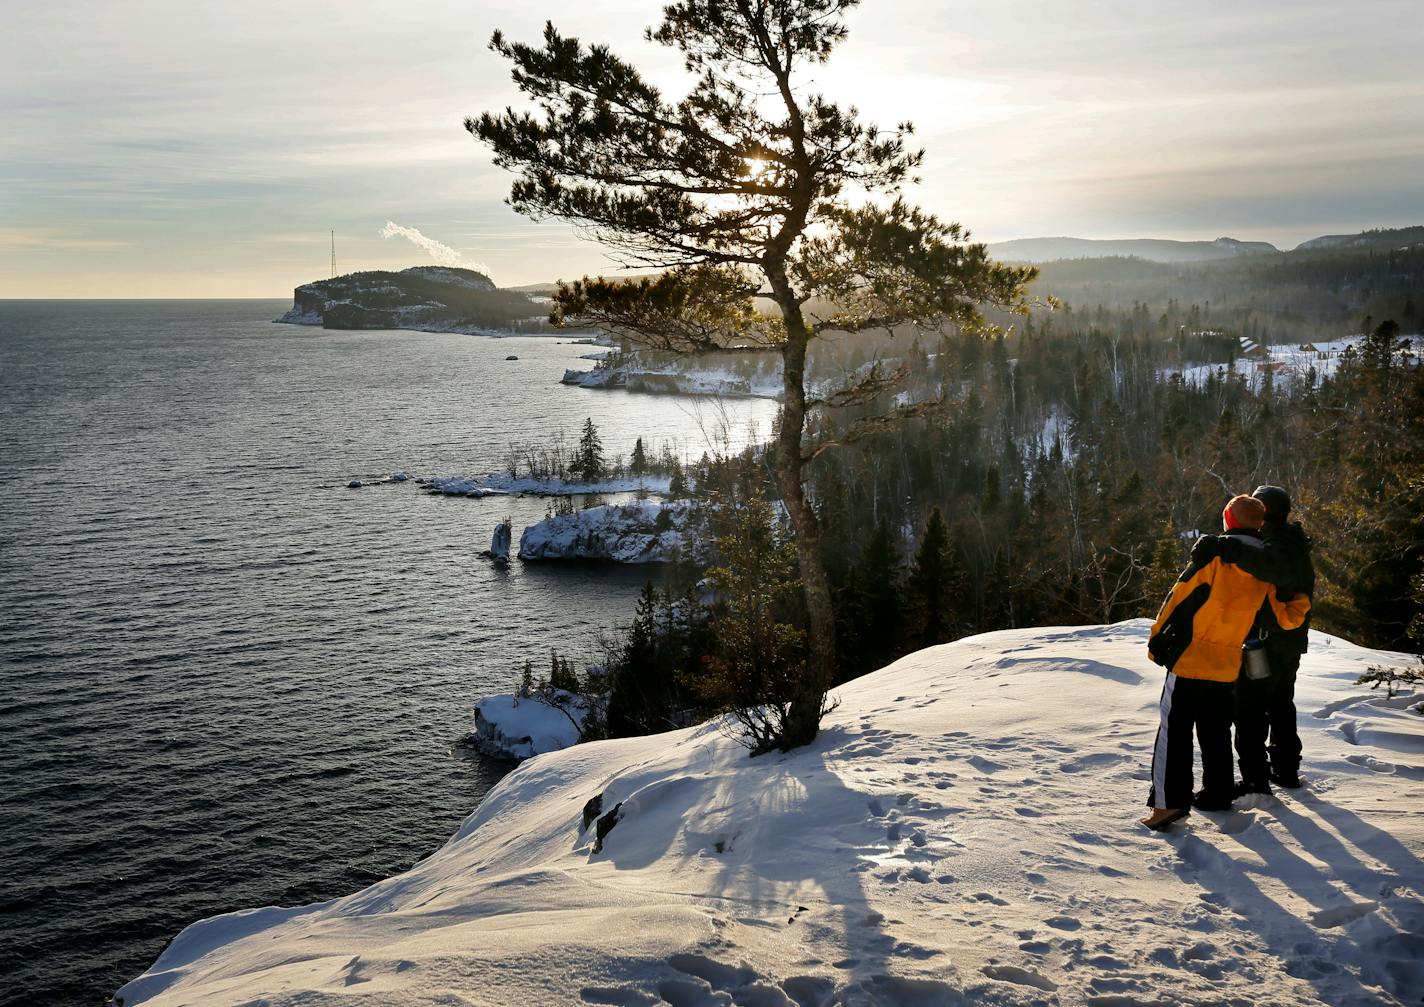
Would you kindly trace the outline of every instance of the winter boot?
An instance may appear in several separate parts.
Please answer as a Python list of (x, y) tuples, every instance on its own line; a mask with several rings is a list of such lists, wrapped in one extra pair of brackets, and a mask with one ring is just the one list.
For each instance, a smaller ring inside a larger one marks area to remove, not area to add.
[(1278, 786), (1289, 789), (1299, 789), (1303, 784), (1296, 770), (1290, 770), (1271, 768), (1269, 775), (1270, 781)]
[(1189, 815), (1189, 809), (1156, 809), (1146, 818), (1141, 820), (1141, 824), (1154, 831), (1164, 831), (1175, 822)]
[(1233, 798), (1239, 798), (1251, 795), (1262, 795), (1270, 798), (1273, 794), (1269, 782), (1262, 780), (1243, 780), (1235, 784), (1233, 791)]
[(1233, 795), (1229, 793), (1214, 793), (1204, 789), (1196, 793), (1193, 798), (1193, 808), (1204, 811), (1227, 811), (1231, 810)]

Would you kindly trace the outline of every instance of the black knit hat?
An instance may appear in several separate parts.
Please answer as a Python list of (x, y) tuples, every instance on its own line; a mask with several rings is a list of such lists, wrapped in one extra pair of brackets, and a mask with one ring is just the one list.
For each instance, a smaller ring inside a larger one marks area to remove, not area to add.
[(1291, 511), (1291, 500), (1288, 494), (1283, 488), (1272, 485), (1263, 485), (1256, 488), (1252, 495), (1266, 505), (1268, 521), (1284, 521)]

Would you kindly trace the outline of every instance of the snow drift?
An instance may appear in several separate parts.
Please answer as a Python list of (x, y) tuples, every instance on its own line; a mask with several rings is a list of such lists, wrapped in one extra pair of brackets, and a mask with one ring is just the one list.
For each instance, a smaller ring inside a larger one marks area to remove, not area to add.
[(845, 686), (815, 745), (754, 761), (714, 723), (654, 737), (581, 745), (528, 760), (497, 786), (445, 847), (403, 874), (331, 903), (228, 915), (192, 925), (121, 995), (125, 1005), (230, 1004), (549, 1004), (693, 1005), (1222, 1004), (1414, 1004), (1424, 986), (1424, 815), (1424, 720), (1407, 708), (1420, 697), (1387, 699), (1352, 684), (1361, 670), (1391, 658), (1315, 633), (1297, 691), (1307, 788), (1241, 811), (1194, 815), (1165, 836), (1140, 828), (1161, 673), (1145, 660), (1146, 621), (1104, 627), (1006, 630), (923, 651)]

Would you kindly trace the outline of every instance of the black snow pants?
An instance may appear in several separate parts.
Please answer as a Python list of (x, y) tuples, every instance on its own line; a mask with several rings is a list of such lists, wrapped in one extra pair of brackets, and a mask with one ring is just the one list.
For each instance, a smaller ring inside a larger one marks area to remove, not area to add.
[(1152, 784), (1147, 803), (1150, 807), (1182, 809), (1191, 807), (1193, 794), (1193, 728), (1202, 752), (1202, 788), (1213, 797), (1223, 796), (1230, 801), (1233, 785), (1233, 769), (1231, 755), (1231, 724), (1234, 706), (1234, 683), (1180, 677), (1168, 672), (1160, 700), (1160, 721), (1152, 761)]
[(1249, 784), (1266, 784), (1270, 767), (1280, 775), (1293, 778), (1298, 772), (1302, 748), (1297, 729), (1294, 690), (1301, 656), (1296, 653), (1267, 651), (1271, 674), (1265, 679), (1253, 680), (1242, 674), (1236, 682), (1235, 744), (1242, 780)]

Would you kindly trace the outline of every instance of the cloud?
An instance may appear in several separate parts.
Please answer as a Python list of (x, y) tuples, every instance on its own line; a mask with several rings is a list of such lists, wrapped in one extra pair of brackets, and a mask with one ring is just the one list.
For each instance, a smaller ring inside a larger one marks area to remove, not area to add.
[(50, 231), (0, 230), (0, 248), (51, 249), (70, 251), (108, 251), (127, 247), (132, 243), (122, 240), (79, 238), (65, 237)]
[(405, 238), (425, 251), (437, 265), (468, 268), (487, 273), (489, 268), (480, 263), (469, 261), (453, 248), (425, 235), (418, 229), (397, 224), (389, 219), (380, 232), (383, 238), (400, 237)]

